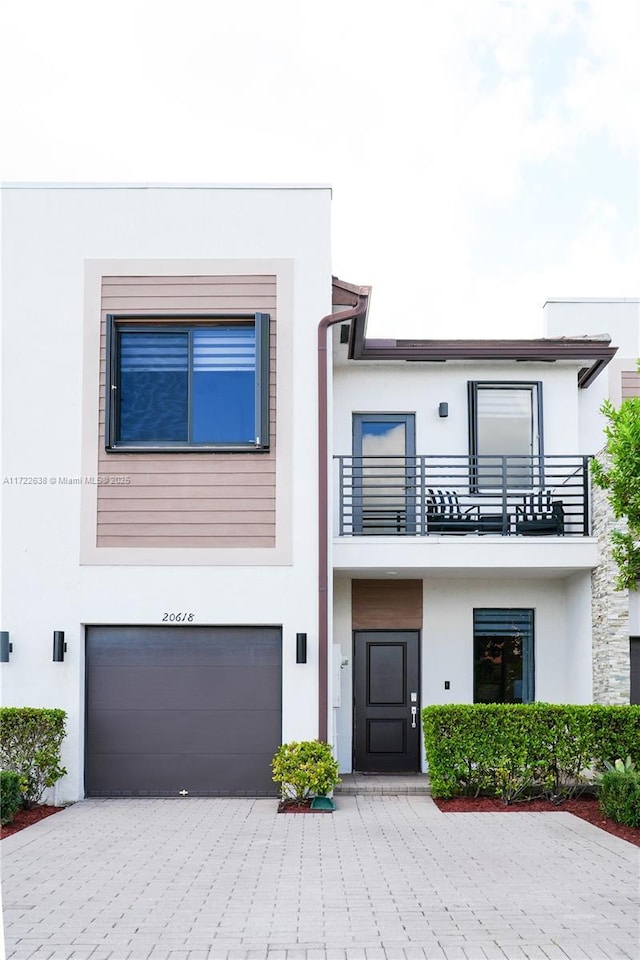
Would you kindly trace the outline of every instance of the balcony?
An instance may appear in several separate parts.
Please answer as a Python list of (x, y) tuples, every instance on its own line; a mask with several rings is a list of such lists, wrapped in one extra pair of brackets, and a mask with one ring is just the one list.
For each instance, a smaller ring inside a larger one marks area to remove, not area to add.
[(339, 537), (381, 536), (390, 537), (476, 536), (513, 537), (589, 537), (589, 499), (588, 456), (457, 456), (417, 455), (409, 457), (387, 456), (338, 456), (334, 458), (337, 467), (339, 491)]

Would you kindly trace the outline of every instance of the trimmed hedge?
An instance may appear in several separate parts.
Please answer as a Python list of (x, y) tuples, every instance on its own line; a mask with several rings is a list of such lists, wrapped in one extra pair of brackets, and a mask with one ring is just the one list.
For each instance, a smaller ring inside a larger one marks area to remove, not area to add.
[(20, 707), (0, 707), (0, 765), (3, 769), (16, 772), (20, 776), (23, 806), (28, 809), (32, 804), (40, 801), (45, 789), (54, 785), (67, 771), (61, 765), (61, 747), (65, 734), (66, 713), (59, 709)]
[(640, 706), (563, 705), (536, 703), (523, 705), (503, 704), (446, 705), (425, 707), (422, 712), (425, 747), (433, 796), (490, 794), (502, 796), (507, 803), (524, 794), (541, 792), (552, 799), (558, 800), (570, 795), (588, 778), (584, 774), (593, 768), (602, 769), (605, 761), (612, 761), (621, 756), (630, 756), (636, 763), (640, 762)]
[(604, 773), (600, 779), (599, 804), (604, 815), (622, 824), (636, 828), (640, 827), (640, 776), (633, 770), (612, 770)]
[(0, 823), (4, 825), (12, 822), (16, 814), (22, 805), (21, 784), (19, 775), (12, 771), (0, 771)]

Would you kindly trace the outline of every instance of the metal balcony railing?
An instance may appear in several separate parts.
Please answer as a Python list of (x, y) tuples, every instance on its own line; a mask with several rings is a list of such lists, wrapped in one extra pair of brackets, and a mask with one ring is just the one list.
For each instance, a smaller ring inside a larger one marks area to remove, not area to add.
[(589, 536), (589, 499), (588, 456), (455, 456), (418, 455), (410, 457), (386, 456), (335, 456), (339, 487), (339, 536), (379, 535), (390, 536), (411, 536), (485, 534), (508, 536)]

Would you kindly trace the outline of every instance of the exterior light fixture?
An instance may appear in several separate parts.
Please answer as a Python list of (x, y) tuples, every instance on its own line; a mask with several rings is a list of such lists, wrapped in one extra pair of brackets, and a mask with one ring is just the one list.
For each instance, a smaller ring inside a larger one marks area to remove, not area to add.
[(53, 631), (53, 662), (64, 662), (64, 655), (67, 649), (67, 645), (64, 640), (65, 635), (63, 631)]
[(12, 643), (10, 641), (8, 631), (0, 631), (0, 662), (9, 662), (10, 654), (13, 649)]
[(448, 417), (448, 403), (446, 402), (439, 403), (438, 412), (440, 418), (444, 418)]
[(307, 663), (307, 633), (296, 633), (296, 664)]

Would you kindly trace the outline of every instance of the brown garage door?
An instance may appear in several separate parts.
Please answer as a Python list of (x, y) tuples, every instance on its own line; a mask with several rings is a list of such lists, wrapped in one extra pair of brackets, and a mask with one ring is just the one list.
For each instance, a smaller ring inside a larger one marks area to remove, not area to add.
[(271, 778), (270, 761), (281, 740), (281, 629), (273, 627), (128, 627), (94, 626), (86, 628), (86, 694), (87, 714), (85, 795), (90, 796), (177, 796), (183, 791), (196, 796), (247, 796), (276, 795), (277, 789)]

